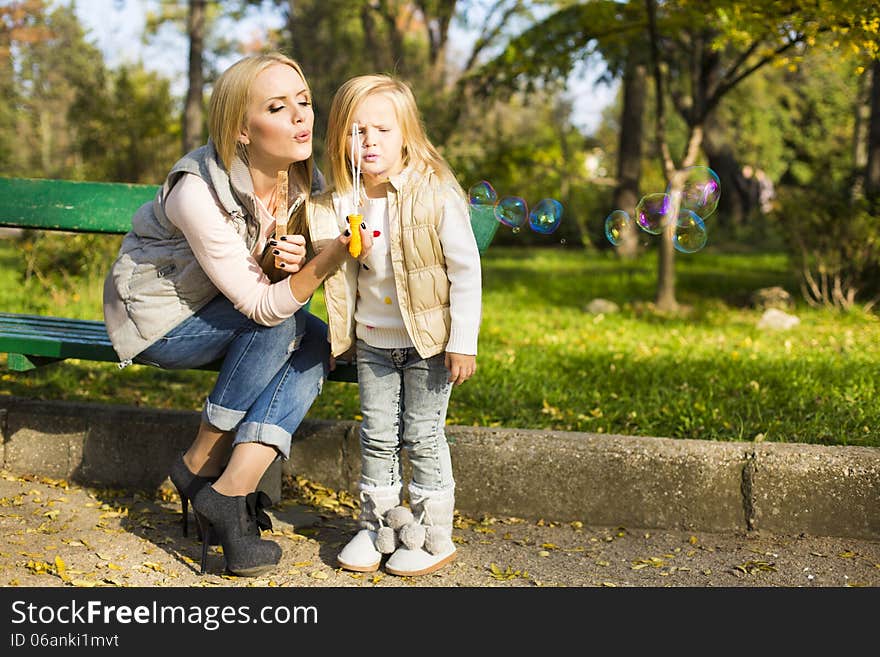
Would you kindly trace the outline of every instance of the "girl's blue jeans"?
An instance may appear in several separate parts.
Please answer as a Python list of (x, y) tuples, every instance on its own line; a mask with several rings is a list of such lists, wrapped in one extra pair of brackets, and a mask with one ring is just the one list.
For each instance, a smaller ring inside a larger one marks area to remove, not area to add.
[(443, 353), (427, 359), (421, 358), (414, 348), (386, 349), (372, 347), (358, 339), (357, 344), (357, 365), (362, 417), (361, 432), (361, 485), (369, 487), (395, 486), (401, 483), (402, 468), (400, 458), (401, 447), (406, 448), (412, 469), (413, 484), (427, 490), (443, 490), (454, 486), (450, 453), (445, 433), (445, 421), (451, 390)]
[(203, 308), (138, 355), (134, 362), (170, 369), (192, 369), (223, 359), (216, 383), (208, 397), (202, 413), (203, 420), (220, 431), (235, 431), (234, 444), (257, 442), (275, 447), (283, 459), (288, 460), (292, 436), (320, 391), (328, 372), (329, 352), (326, 324), (304, 309), (273, 328), (257, 324), (235, 309), (231, 302), (221, 294)]

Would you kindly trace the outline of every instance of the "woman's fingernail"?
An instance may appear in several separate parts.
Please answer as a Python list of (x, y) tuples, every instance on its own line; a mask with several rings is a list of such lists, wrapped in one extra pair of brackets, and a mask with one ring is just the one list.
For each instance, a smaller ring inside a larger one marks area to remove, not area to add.
[(279, 239), (282, 241), (287, 241), (287, 237), (285, 236), (281, 236)]
[(272, 246), (277, 246), (277, 241), (273, 239), (272, 239), (270, 240), (269, 241), (269, 245)]
[(279, 255), (280, 253), (280, 251), (276, 249), (271, 252), (275, 255)]
[(280, 268), (284, 268), (286, 267), (285, 263), (280, 263), (279, 266)]
[(362, 222), (361, 225), (361, 227), (364, 231), (367, 228), (365, 222)]
[(350, 223), (349, 217), (346, 217), (345, 219), (346, 223)]
[(346, 229), (344, 233), (344, 236), (349, 237), (351, 234), (350, 230), (348, 229)]

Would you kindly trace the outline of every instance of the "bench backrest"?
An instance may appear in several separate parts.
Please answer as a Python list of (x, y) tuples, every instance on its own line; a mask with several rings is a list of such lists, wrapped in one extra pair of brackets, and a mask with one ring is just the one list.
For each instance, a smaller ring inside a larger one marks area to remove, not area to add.
[(91, 182), (45, 179), (0, 178), (0, 226), (78, 232), (124, 234), (131, 228), (131, 218), (139, 206), (155, 197), (158, 186), (121, 183)]
[[(159, 186), (110, 182), (83, 182), (53, 179), (0, 178), (0, 226), (32, 229), (95, 233), (126, 234), (131, 227), (131, 217), (142, 204), (153, 199)], [(471, 221), (480, 254), (485, 252), (493, 238), (498, 226), (490, 207), (475, 208), (470, 206)]]

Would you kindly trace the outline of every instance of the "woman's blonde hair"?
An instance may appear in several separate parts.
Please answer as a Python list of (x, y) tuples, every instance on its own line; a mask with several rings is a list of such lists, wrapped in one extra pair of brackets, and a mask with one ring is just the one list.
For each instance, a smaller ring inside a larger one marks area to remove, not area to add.
[(326, 149), (332, 182), (339, 193), (348, 193), (353, 185), (350, 167), (350, 138), (353, 116), (363, 100), (375, 94), (383, 94), (393, 105), (402, 133), (404, 166), (414, 166), (423, 170), (433, 170), (441, 179), (456, 182), (449, 166), (428, 138), (412, 91), (404, 82), (386, 75), (365, 75), (352, 78), (345, 82), (334, 95), (329, 112)]
[[(209, 106), (209, 134), (224, 165), (228, 172), (236, 154), (244, 161), (248, 162), (247, 147), (238, 140), (246, 123), (248, 107), (250, 103), (252, 83), (260, 73), (275, 64), (283, 64), (292, 67), (302, 79), (308, 90), (308, 83), (299, 63), (278, 52), (247, 56), (240, 59), (223, 72), (214, 84)], [(290, 169), (292, 188), (308, 197), (311, 186), (313, 166), (313, 156), (294, 164)], [(291, 221), (290, 232), (303, 233), (305, 228), (305, 212), (297, 212)]]

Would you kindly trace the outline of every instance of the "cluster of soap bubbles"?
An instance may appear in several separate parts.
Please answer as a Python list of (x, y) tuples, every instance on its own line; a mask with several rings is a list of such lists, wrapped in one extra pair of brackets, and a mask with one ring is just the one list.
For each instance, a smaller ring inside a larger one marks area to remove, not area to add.
[(514, 196), (507, 196), (500, 198), (495, 190), (488, 181), (483, 180), (471, 187), (468, 192), (472, 215), (476, 212), (486, 214), (490, 211), (495, 220), (511, 228), (516, 234), (527, 223), (530, 228), (537, 233), (546, 234), (552, 233), (559, 227), (563, 214), (563, 205), (558, 201), (551, 198), (542, 199), (530, 212), (526, 202), (523, 198)]
[(720, 179), (714, 170), (704, 166), (693, 166), (682, 170), (682, 183), (680, 191), (674, 192), (671, 183), (665, 193), (651, 193), (644, 196), (636, 206), (634, 220), (624, 210), (614, 210), (605, 218), (605, 235), (612, 245), (619, 246), (634, 222), (642, 230), (653, 235), (661, 235), (668, 225), (674, 224), (673, 247), (683, 253), (693, 253), (703, 248), (707, 242), (706, 219), (716, 210), (720, 197)]

